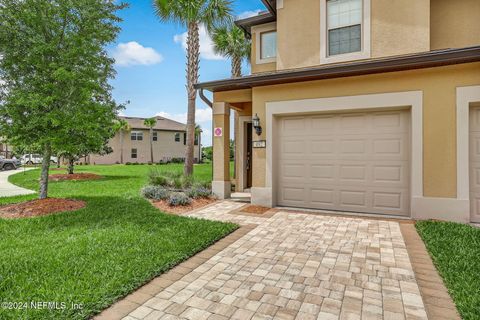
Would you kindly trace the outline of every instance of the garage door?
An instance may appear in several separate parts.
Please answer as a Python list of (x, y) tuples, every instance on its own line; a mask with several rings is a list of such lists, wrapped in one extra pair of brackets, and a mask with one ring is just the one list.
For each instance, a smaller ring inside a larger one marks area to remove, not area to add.
[(284, 206), (369, 213), (403, 215), (408, 217), (410, 210), (410, 111), (397, 111), (298, 116), (279, 118), (278, 143), (278, 174), (276, 178), (278, 204)]
[(472, 222), (476, 222), (480, 223), (480, 108), (476, 107), (471, 109), (470, 114), (470, 202), (471, 218)]

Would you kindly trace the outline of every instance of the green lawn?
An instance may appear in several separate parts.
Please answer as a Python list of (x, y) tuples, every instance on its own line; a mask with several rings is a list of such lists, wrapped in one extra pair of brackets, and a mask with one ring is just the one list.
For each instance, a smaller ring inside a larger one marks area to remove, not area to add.
[[(160, 170), (182, 170), (182, 165), (148, 166), (80, 166), (76, 168), (78, 172), (92, 172), (104, 176), (102, 180), (77, 182), (56, 182), (50, 184), (50, 196), (86, 200), (87, 207), (79, 211), (23, 220), (0, 220), (0, 302), (23, 302), (38, 301), (66, 303), (67, 307), (63, 310), (7, 310), (0, 307), (0, 319), (85, 319), (107, 307), (136, 288), (236, 229), (236, 225), (162, 214), (139, 195), (139, 189), (145, 184), (148, 171), (152, 168)], [(12, 176), (10, 181), (23, 187), (37, 189), (39, 170), (34, 170)], [(211, 180), (211, 165), (196, 165), (195, 176), (201, 180)], [(35, 196), (0, 198), (0, 205), (35, 198)], [(75, 311), (70, 308), (71, 303), (81, 304), (84, 308)]]
[(457, 307), (463, 319), (467, 320), (480, 319), (480, 229), (466, 225), (444, 222), (423, 221), (417, 223), (416, 227), (425, 243), (430, 254), (436, 266), (444, 280), (445, 284)]

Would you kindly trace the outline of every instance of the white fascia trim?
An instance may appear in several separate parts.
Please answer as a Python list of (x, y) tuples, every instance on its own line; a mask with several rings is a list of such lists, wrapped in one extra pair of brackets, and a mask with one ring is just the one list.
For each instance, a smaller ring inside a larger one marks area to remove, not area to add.
[(277, 0), (277, 10), (279, 9), (283, 9), (284, 5), (284, 0)]
[(321, 0), (320, 11), (320, 64), (336, 63), (356, 60), (367, 59), (371, 58), (371, 0), (363, 0), (363, 10), (362, 33), (362, 51), (332, 56), (328, 56), (328, 41), (327, 18), (327, 0)]
[(469, 122), (470, 104), (474, 102), (480, 102), (480, 86), (470, 86), (466, 87), (457, 87), (457, 108), (456, 112), (457, 118), (457, 125), (456, 123), (457, 131), (457, 199), (470, 199), (469, 160)]
[(266, 178), (266, 187), (272, 189), (272, 199), (275, 199), (273, 188), (274, 184), (273, 177), (274, 168), (273, 157), (274, 152), (275, 122), (275, 117), (281, 116), (325, 112), (372, 110), (378, 110), (402, 107), (411, 107), (412, 144), (411, 183), (411, 199), (418, 198), (423, 198), (423, 91), (411, 91), (406, 92), (389, 93), (340, 97), (312, 99), (272, 102), (266, 102), (266, 137), (267, 141)]
[[(274, 22), (270, 23), (258, 26), (253, 26), (251, 31), (255, 34), (256, 44), (255, 61), (257, 65), (260, 64), (274, 63), (278, 59), (274, 58), (262, 59), (261, 56), (261, 34), (265, 32), (274, 31), (276, 31), (276, 24), (277, 23)], [(277, 57), (278, 55), (278, 45), (277, 47)]]

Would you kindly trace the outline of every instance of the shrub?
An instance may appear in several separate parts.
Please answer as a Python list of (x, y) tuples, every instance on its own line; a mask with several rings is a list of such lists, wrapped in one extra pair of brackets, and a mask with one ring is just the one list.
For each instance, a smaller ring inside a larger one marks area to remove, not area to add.
[(212, 194), (211, 190), (200, 185), (195, 185), (187, 191), (187, 195), (191, 198), (195, 199), (202, 198), (208, 198), (212, 196)]
[(176, 189), (178, 190), (182, 189), (186, 189), (192, 186), (194, 182), (192, 175), (188, 177), (179, 172), (160, 172), (157, 170), (153, 169), (149, 171), (148, 178), (149, 184), (159, 186)]
[(154, 186), (150, 185), (143, 188), (142, 187), (141, 194), (142, 196), (148, 199), (155, 200), (165, 200), (169, 198), (170, 196), (170, 191), (160, 186)]
[(171, 206), (186, 206), (190, 204), (191, 203), (191, 199), (184, 193), (182, 192), (179, 192), (171, 194), (168, 200), (168, 204)]

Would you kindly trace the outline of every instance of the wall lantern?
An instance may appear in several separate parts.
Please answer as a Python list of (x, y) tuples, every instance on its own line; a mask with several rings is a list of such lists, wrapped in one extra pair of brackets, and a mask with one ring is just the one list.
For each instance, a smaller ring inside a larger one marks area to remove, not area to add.
[(260, 125), (260, 117), (259, 119), (258, 114), (254, 114), (256, 115), (252, 118), (253, 126), (258, 136), (260, 136), (262, 133), (262, 127)]

